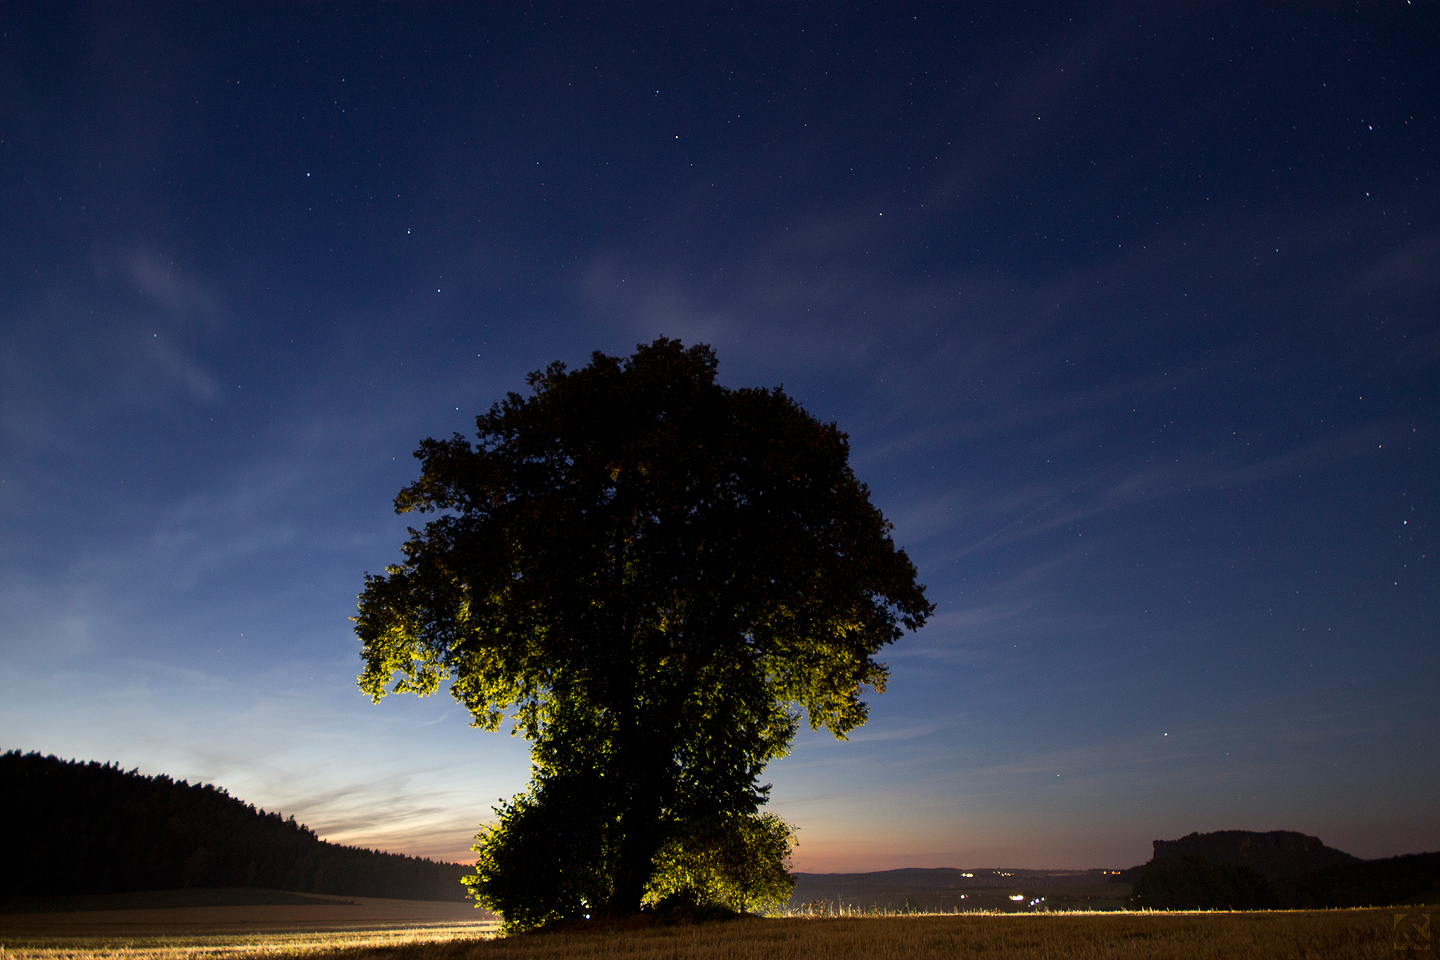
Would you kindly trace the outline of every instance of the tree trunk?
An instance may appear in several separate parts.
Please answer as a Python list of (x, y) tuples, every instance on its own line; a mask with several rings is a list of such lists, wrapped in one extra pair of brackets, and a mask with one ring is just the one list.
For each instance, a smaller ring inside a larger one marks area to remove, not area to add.
[(654, 872), (654, 859), (661, 843), (660, 818), (664, 804), (662, 786), (657, 780), (656, 746), (641, 728), (637, 717), (633, 724), (627, 724), (622, 743), (617, 744), (617, 765), (622, 777), (623, 805), (618, 824), (620, 834), (617, 866), (611, 898), (607, 908), (611, 915), (621, 916), (638, 912), (647, 886)]

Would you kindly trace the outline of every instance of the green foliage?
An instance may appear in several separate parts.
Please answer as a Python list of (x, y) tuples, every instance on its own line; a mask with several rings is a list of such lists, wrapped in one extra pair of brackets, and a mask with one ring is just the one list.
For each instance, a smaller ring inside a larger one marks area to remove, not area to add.
[(541, 779), (531, 790), (496, 808), (497, 823), (481, 830), (474, 848), (478, 854), (475, 872), (463, 878), (477, 902), (503, 915), (506, 932), (516, 932), (600, 910), (610, 899), (613, 884), (602, 866), (613, 860), (612, 841), (601, 813), (589, 803), (585, 784), (554, 778)]
[(1265, 909), (1275, 905), (1274, 893), (1263, 875), (1248, 867), (1213, 863), (1201, 856), (1188, 855), (1176, 858), (1155, 859), (1145, 865), (1136, 882), (1127, 905), (1133, 909), (1171, 910), (1220, 909)]
[(873, 655), (932, 613), (910, 563), (848, 464), (848, 441), (833, 424), (821, 424), (779, 389), (727, 389), (716, 384), (714, 352), (661, 338), (624, 360), (596, 353), (587, 367), (571, 372), (558, 363), (530, 376), (531, 397), (512, 394), (477, 419), (478, 444), (460, 437), (420, 443), (421, 478), (398, 494), (396, 510), (438, 514), (404, 544), (404, 562), (367, 578), (355, 624), (366, 666), (359, 685), (377, 701), (390, 692), (433, 693), (446, 681), (481, 729), (496, 730), (508, 714), (534, 746), (535, 786), (499, 811), (501, 822), (481, 836), (481, 868), (472, 890), (518, 925), (581, 914), (585, 904), (612, 914), (637, 910), (660, 874), (699, 896), (760, 903), (776, 890), (770, 866), (751, 874), (724, 864), (735, 850), (776, 862), (770, 838), (791, 834), (757, 814), (769, 791), (757, 781), (767, 761), (787, 753), (801, 717), (841, 738), (867, 718), (862, 689), (883, 691), (887, 670)]
[(676, 833), (656, 855), (656, 869), (647, 888), (646, 902), (651, 904), (676, 900), (695, 905), (720, 905), (741, 913), (781, 908), (788, 900), (795, 882), (788, 871), (791, 850), (795, 843), (794, 828), (772, 813), (734, 816), (707, 829), (691, 828), (688, 833)]
[[(497, 823), (481, 830), (474, 848), (478, 854), (476, 871), (463, 879), (477, 901), (503, 915), (507, 932), (516, 932), (579, 916), (603, 912), (613, 893), (613, 878), (606, 865), (614, 862), (618, 838), (612, 820), (594, 802), (594, 785), (551, 777), (539, 779), (530, 791), (496, 807)], [(795, 840), (793, 828), (772, 813), (736, 815), (703, 828), (693, 823), (678, 825), (655, 855), (653, 871), (643, 897), (643, 906), (723, 907), (738, 913), (783, 907), (795, 882), (788, 872), (790, 852)]]

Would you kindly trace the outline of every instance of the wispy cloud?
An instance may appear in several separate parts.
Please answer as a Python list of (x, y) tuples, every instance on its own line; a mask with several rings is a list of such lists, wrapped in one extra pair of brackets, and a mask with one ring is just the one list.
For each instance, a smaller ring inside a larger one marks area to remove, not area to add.
[(219, 322), (223, 312), (221, 298), (198, 278), (177, 267), (173, 259), (164, 257), (147, 248), (140, 247), (130, 251), (124, 260), (126, 276), (134, 288), (172, 317), (198, 320), (213, 326)]
[(969, 136), (947, 175), (933, 183), (926, 200), (935, 206), (959, 199), (967, 201), (983, 194), (991, 178), (1007, 168), (1031, 143), (1048, 139), (1073, 110), (1076, 88), (1082, 88), (1098, 69), (1113, 68), (1117, 51), (1126, 47), (1125, 31), (1133, 28), (1118, 6), (1109, 10), (1070, 42), (1032, 54), (1017, 72), (1014, 64), (994, 64), (996, 88), (1003, 77), (1005, 86), (1000, 91), (977, 89), (972, 93), (991, 101), (984, 122), (970, 126)]
[(43, 586), (30, 576), (17, 572), (0, 584), (0, 651), (11, 665), (38, 665), (65, 662), (93, 651), (105, 619), (100, 610), (104, 606), (86, 593), (85, 587), (72, 584)]
[(212, 349), (226, 311), (221, 297), (197, 277), (185, 273), (157, 255), (143, 248), (99, 259), (91, 276), (70, 278), (67, 286), (52, 290), (30, 302), (10, 305), (0, 322), (7, 334), (5, 355), (0, 361), (0, 425), (5, 439), (29, 448), (72, 454), (92, 449), (95, 438), (91, 430), (139, 413), (170, 412), (191, 403), (215, 404), (223, 395), (219, 376), (203, 356)]
[(1397, 300), (1432, 293), (1440, 289), (1440, 239), (1433, 236), (1411, 238), (1399, 246), (1388, 251), (1360, 275), (1350, 286), (1351, 296), (1368, 298), (1379, 297), (1388, 300)]
[(167, 339), (161, 339), (159, 334), (153, 334), (150, 342), (145, 344), (147, 355), (158, 369), (171, 381), (182, 386), (193, 399), (208, 403), (216, 402), (221, 397), (221, 388), (215, 377), (195, 360)]
[[(920, 541), (953, 535), (957, 529), (992, 528), (958, 541), (947, 555), (956, 558), (989, 551), (1087, 521), (1101, 515), (1124, 511), (1148, 502), (1207, 491), (1249, 486), (1283, 478), (1297, 478), (1365, 457), (1382, 455), (1386, 445), (1401, 442), (1406, 428), (1396, 424), (1375, 424), (1341, 432), (1250, 462), (1219, 454), (1170, 456), (1167, 463), (1143, 462), (1128, 467), (1122, 462), (1099, 468), (1089, 476), (1066, 483), (1062, 481), (1031, 484), (1019, 490), (995, 491), (993, 502), (983, 494), (958, 498), (953, 502), (970, 504), (969, 510), (943, 509), (944, 500), (922, 514), (928, 525)], [(987, 516), (1001, 521), (999, 527), (985, 523)]]
[(864, 726), (859, 732), (848, 735), (847, 741), (852, 743), (895, 742), (919, 739), (952, 727), (953, 723), (941, 720), (919, 724), (914, 724), (901, 727), (877, 728), (872, 725)]
[(141, 247), (130, 251), (123, 259), (124, 275), (131, 285), (159, 315), (151, 314), (153, 328), (148, 342), (144, 342), (144, 355), (167, 381), (182, 388), (195, 400), (212, 403), (221, 397), (218, 379), (181, 345), (181, 340), (195, 344), (218, 330), (224, 311), (222, 300), (207, 284), (148, 248)]

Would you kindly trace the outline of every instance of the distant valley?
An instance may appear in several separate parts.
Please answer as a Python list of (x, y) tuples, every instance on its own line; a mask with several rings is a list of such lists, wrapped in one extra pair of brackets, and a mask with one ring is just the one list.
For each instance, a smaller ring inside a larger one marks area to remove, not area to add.
[(1088, 910), (1122, 910), (1131, 888), (1116, 881), (1118, 870), (1064, 870), (912, 868), (879, 872), (822, 874), (795, 873), (796, 885), (789, 903), (790, 909), (833, 912), (951, 912), (984, 910), (1010, 912), (1029, 912), (1037, 909)]

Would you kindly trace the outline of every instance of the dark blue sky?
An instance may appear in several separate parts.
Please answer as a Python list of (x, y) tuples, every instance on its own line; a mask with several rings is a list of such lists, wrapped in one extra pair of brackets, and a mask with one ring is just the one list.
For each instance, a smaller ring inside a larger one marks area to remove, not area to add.
[(799, 826), (801, 870), (932, 866), (1127, 866), (1148, 858), (1150, 840), (1215, 829), (1297, 829), (1371, 858), (1440, 848), (1436, 530), (1440, 480), (1439, 9), (1430, 1), (1256, 8), (1252, 5), (644, 5), (0, 4), (0, 744), (215, 782), (341, 841), (459, 859), (491, 804), (528, 780), (525, 743), (468, 729), (464, 711), (444, 697), (370, 704), (353, 686), (360, 664), (348, 621), (364, 575), (396, 560), (406, 521), (390, 511), (419, 439), (461, 431), (531, 370), (667, 336), (714, 345), (728, 386), (782, 385), (814, 414), (850, 432), (854, 462), (939, 605), (933, 623), (885, 652), (894, 680), (849, 744), (810, 734), (769, 771), (776, 810)]

